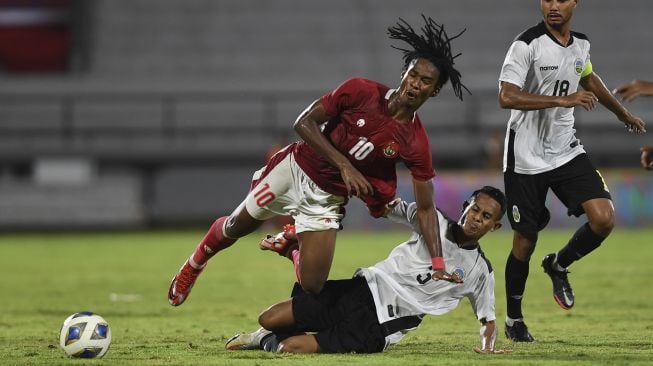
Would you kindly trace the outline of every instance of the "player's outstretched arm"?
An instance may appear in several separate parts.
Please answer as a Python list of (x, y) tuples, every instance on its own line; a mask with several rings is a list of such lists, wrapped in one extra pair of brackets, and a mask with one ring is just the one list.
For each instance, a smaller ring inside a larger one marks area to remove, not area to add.
[(416, 202), (416, 216), (418, 220), (421, 233), (428, 250), (431, 257), (432, 267), (434, 271), (433, 279), (438, 280), (445, 280), (451, 282), (462, 283), (462, 280), (457, 276), (453, 276), (445, 271), (445, 265), (443, 257), (438, 219), (433, 201), (433, 189), (432, 180), (424, 181), (413, 179), (413, 186)]
[(498, 330), (497, 332), (496, 324), (494, 320), (490, 321), (482, 321), (482, 323), (479, 332), (480, 343), (480, 347), (475, 347), (474, 350), (476, 353), (487, 354), (499, 354), (510, 353), (512, 350), (501, 350), (495, 348), (495, 344), (497, 336)]
[(373, 194), (373, 187), (361, 173), (350, 163), (348, 159), (333, 146), (320, 131), (320, 126), (330, 118), (320, 100), (316, 100), (305, 110), (299, 115), (293, 126), (300, 137), (331, 164), (339, 169), (344, 183), (350, 195), (360, 196)]
[(653, 82), (649, 81), (639, 80), (634, 80), (629, 83), (620, 85), (612, 91), (615, 94), (620, 95), (622, 101), (631, 102), (639, 96), (653, 96)]
[(598, 99), (598, 101), (613, 113), (615, 114), (620, 121), (624, 123), (629, 132), (640, 133), (645, 133), (646, 131), (644, 122), (638, 117), (631, 114), (617, 99), (607, 88), (599, 76), (596, 73), (592, 72), (580, 80), (580, 85), (587, 91), (594, 93)]
[(529, 93), (523, 90), (517, 85), (507, 82), (502, 82), (499, 94), (499, 103), (500, 107), (505, 109), (528, 110), (539, 110), (548, 108), (561, 107), (572, 108), (570, 107), (581, 106), (586, 109), (590, 110), (594, 108), (597, 98), (593, 93), (586, 91), (582, 91), (574, 93), (568, 96), (555, 96), (541, 95)]

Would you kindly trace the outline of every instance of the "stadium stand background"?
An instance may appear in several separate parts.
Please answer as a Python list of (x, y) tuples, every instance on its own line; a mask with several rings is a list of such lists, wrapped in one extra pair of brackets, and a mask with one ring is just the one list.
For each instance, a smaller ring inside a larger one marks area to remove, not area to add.
[[(497, 108), (497, 75), (510, 42), (519, 32), (540, 20), (538, 1), (395, 1), (351, 0), (315, 1), (275, 0), (268, 1), (172, 0), (74, 0), (45, 2), (66, 8), (59, 29), (65, 29), (66, 66), (14, 71), (3, 56), (0, 79), (0, 230), (43, 228), (136, 228), (168, 225), (204, 224), (235, 207), (246, 193), (251, 173), (263, 164), (270, 147), (296, 139), (290, 125), (305, 106), (350, 76), (368, 77), (395, 87), (400, 78), (401, 58), (386, 36), (386, 28), (401, 17), (417, 26), (422, 12), (445, 24), (450, 35), (468, 29), (454, 44), (454, 50), (464, 53), (456, 62), (473, 94), (460, 103), (447, 88), (419, 112), (430, 134), (436, 169), (440, 172), (436, 185), (438, 205), (447, 208), (448, 202), (458, 202), (473, 186), (489, 181), (503, 187), (495, 156), (501, 147), (508, 111)], [(653, 28), (649, 22), (653, 3), (645, 0), (626, 0), (618, 2), (582, 1), (575, 15), (574, 29), (590, 35), (594, 68), (610, 88), (634, 78), (653, 78), (651, 55)], [(638, 169), (638, 147), (653, 143), (653, 134), (631, 137), (603, 106), (592, 112), (576, 111), (578, 136), (613, 188), (621, 221), (631, 225), (648, 225), (653, 219), (653, 177)], [(379, 228), (384, 224), (367, 220), (364, 209), (354, 203), (348, 214), (351, 226)], [(641, 99), (628, 106), (653, 127), (653, 100)], [(7, 10), (17, 6), (18, 1), (0, 1), (0, 43)], [(553, 224), (565, 210), (555, 208)], [(410, 190), (401, 188), (400, 193), (409, 200)], [(399, 187), (408, 186), (405, 174)]]

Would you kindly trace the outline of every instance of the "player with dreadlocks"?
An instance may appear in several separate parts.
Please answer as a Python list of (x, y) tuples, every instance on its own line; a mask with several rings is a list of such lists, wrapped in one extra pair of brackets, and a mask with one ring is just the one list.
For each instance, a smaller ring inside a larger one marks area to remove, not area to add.
[[(461, 279), (446, 273), (439, 234), (438, 220), (434, 210), (432, 179), (435, 175), (428, 138), (416, 111), (428, 99), (436, 96), (447, 81), (451, 80), (456, 95), (462, 99), (460, 73), (453, 67), (454, 57), (450, 45), (451, 40), (459, 36), (449, 37), (442, 26), (424, 16), (425, 24), (420, 35), (403, 20), (388, 30), (390, 38), (406, 42), (411, 49), (403, 49), (405, 64), (398, 88), (392, 89), (375, 81), (359, 78), (350, 79), (311, 104), (295, 121), (294, 129), (303, 140), (289, 145), (270, 158), (266, 166), (254, 173), (249, 194), (231, 215), (218, 218), (171, 282), (168, 293), (169, 302), (174, 306), (182, 304), (188, 296), (196, 280), (211, 257), (258, 228), (266, 220), (277, 215), (291, 215), (296, 223), (286, 231), (298, 237), (299, 249), (292, 259), (302, 288), (312, 294), (319, 294), (328, 277), (335, 249), (336, 238), (348, 198), (355, 195), (365, 202), (372, 216), (383, 216), (385, 205), (394, 198), (396, 191), (396, 162), (402, 160), (412, 174), (419, 226), (427, 247), (428, 257), (423, 258), (425, 271), (434, 271), (432, 278), (456, 282)], [(285, 254), (288, 248), (264, 241), (261, 247)]]
[(455, 94), (458, 98), (462, 100), (462, 89), (469, 91), (461, 82), (461, 73), (453, 67), (454, 63), (454, 59), (461, 55), (460, 53), (453, 55), (451, 49), (451, 41), (461, 36), (466, 31), (463, 30), (455, 36), (449, 37), (444, 30), (444, 26), (436, 23), (432, 18), (421, 15), (426, 25), (421, 28), (423, 34), (419, 35), (414, 30), (406, 21), (400, 18), (396, 26), (388, 28), (388, 33), (391, 39), (401, 40), (409, 44), (413, 49), (408, 49), (392, 46), (391, 47), (403, 52), (405, 65), (404, 70), (405, 72), (412, 62), (420, 57), (429, 60), (438, 70), (439, 74), (437, 85), (439, 89), (450, 80)]

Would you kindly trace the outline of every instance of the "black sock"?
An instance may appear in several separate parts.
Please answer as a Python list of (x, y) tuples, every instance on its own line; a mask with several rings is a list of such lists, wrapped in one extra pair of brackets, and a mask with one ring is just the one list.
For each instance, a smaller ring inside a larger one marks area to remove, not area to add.
[(591, 252), (600, 246), (605, 239), (605, 238), (598, 235), (592, 231), (588, 222), (578, 229), (569, 241), (567, 245), (560, 250), (557, 254), (557, 262), (561, 267), (566, 268), (573, 263)]
[(280, 343), (289, 337), (306, 334), (307, 333), (295, 331), (282, 331), (280, 332), (274, 332), (267, 335), (262, 338), (260, 344), (263, 349), (268, 352), (277, 352)]
[(279, 339), (275, 333), (271, 333), (262, 338), (260, 344), (263, 349), (264, 350), (268, 352), (277, 352), (277, 350), (281, 341)]
[(507, 261), (505, 271), (506, 291), (507, 311), (507, 315), (509, 318), (516, 319), (523, 318), (521, 307), (521, 304), (526, 282), (529, 272), (529, 262), (523, 262), (514, 257), (511, 251)]

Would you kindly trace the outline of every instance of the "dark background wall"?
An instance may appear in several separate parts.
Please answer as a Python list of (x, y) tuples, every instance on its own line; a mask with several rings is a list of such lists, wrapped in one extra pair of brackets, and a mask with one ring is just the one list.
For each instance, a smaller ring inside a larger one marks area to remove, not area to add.
[[(251, 173), (264, 163), (266, 153), (296, 138), (290, 126), (298, 114), (311, 102), (349, 77), (362, 76), (395, 86), (399, 80), (402, 61), (385, 32), (400, 16), (418, 27), (422, 12), (445, 24), (450, 35), (468, 29), (452, 46), (463, 55), (456, 60), (464, 82), (474, 94), (459, 102), (447, 87), (419, 112), (430, 134), (436, 168), (442, 173), (465, 171), (476, 177), (470, 186), (484, 179), (478, 172), (494, 179), (499, 170), (496, 156), (501, 152), (508, 111), (499, 109), (496, 101), (498, 72), (510, 43), (517, 34), (540, 20), (539, 1), (500, 0), (430, 1), (298, 1), (136, 0), (128, 1), (52, 1), (55, 12), (45, 18), (59, 33), (68, 31), (64, 67), (17, 70), (5, 66), (0, 78), (0, 228), (69, 227), (140, 227), (205, 223), (218, 214), (228, 213), (244, 197)], [(618, 2), (580, 1), (574, 20), (574, 28), (590, 36), (594, 69), (610, 88), (634, 78), (653, 78), (650, 59), (653, 30), (649, 24), (653, 3), (643, 0), (626, 0)], [(651, 136), (629, 136), (611, 114), (601, 107), (592, 112), (576, 111), (578, 136), (600, 169), (635, 169), (638, 164), (638, 146), (651, 144)], [(628, 106), (653, 125), (653, 101), (641, 99)], [(17, 2), (0, 2), (0, 43), (5, 19), (15, 19)], [(649, 179), (644, 172), (635, 171), (634, 179)], [(25, 37), (25, 45), (35, 45)]]

